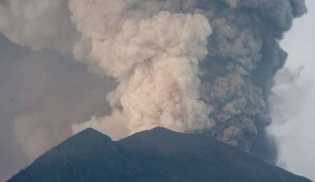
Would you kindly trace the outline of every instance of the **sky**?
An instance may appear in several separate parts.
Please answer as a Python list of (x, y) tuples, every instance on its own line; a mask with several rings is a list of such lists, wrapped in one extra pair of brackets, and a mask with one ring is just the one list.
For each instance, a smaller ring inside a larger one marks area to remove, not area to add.
[(315, 175), (314, 171), (315, 167), (315, 114), (314, 110), (315, 98), (315, 71), (314, 73), (315, 59), (315, 4), (315, 0), (306, 0), (308, 8), (308, 14), (300, 19), (296, 19), (292, 30), (285, 35), (285, 39), (281, 43), (282, 47), (289, 53), (286, 68), (294, 72), (298, 72), (299, 69), (303, 69), (298, 77), (293, 81), (276, 85), (273, 91), (282, 97), (282, 102), (277, 104), (278, 110), (274, 110), (274, 122), (269, 131), (276, 136), (276, 140), (279, 145), (280, 154), (279, 165), (293, 172), (310, 177), (315, 181)]

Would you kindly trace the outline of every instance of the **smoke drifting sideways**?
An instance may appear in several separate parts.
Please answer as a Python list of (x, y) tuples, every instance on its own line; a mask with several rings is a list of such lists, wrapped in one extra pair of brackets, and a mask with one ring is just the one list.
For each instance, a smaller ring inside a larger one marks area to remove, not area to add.
[[(277, 141), (279, 148), (279, 156), (278, 165), (295, 173), (306, 176), (314, 180), (315, 178), (314, 173), (315, 161), (313, 157), (315, 150), (315, 142), (312, 130), (314, 125), (313, 122), (314, 118), (314, 114), (312, 110), (315, 99), (314, 94), (314, 78), (313, 73), (310, 74), (306, 71), (300, 72), (301, 69), (291, 70), (295, 67), (287, 67), (277, 75), (277, 80), (276, 85), (273, 89), (273, 94), (271, 98), (272, 106), (273, 110), (272, 114), (274, 119), (274, 123), (268, 130), (268, 132), (276, 136)], [(278, 77), (289, 78), (291, 79), (282, 79)], [(309, 65), (313, 63), (306, 63)]]
[(86, 66), (74, 60), (67, 56), (62, 56), (55, 52), (45, 51), (35, 52), (12, 44), (0, 35), (0, 83), (1, 87), (0, 96), (0, 112), (1, 116), (0, 125), (0, 181), (4, 181), (37, 157), (52, 147), (56, 145), (72, 135), (71, 125), (82, 120), (88, 120), (91, 115), (101, 116), (109, 112), (108, 105), (105, 100), (104, 94), (110, 91), (114, 85), (111, 80), (98, 77), (88, 71)]
[[(74, 133), (88, 127), (93, 127), (117, 139), (139, 131), (159, 126), (182, 132), (203, 132), (214, 136), (219, 140), (238, 147), (245, 151), (252, 151), (273, 163), (277, 153), (264, 128), (271, 123), (269, 103), (268, 99), (276, 72), (284, 65), (287, 55), (280, 47), (279, 42), (282, 38), (284, 32), (290, 29), (294, 18), (301, 16), (307, 11), (303, 0), (91, 0), (87, 1), (83, 0), (24, 0), (1, 0), (0, 5), (0, 32), (10, 40), (16, 44), (30, 48), (37, 52), (52, 50), (71, 55), (78, 60), (87, 64), (95, 72), (115, 81), (117, 85), (110, 93), (104, 92), (110, 107), (111, 114), (100, 117), (94, 117), (89, 121), (77, 123), (80, 121), (71, 122)], [(25, 117), (16, 116), (15, 128), (31, 128), (26, 131), (32, 133), (33, 126), (29, 126), (27, 121), (21, 122)], [(16, 136), (25, 138), (28, 133), (19, 133), (20, 129), (16, 129)]]
[(315, 22), (313, 21), (315, 16), (315, 1), (309, 0), (305, 2), (309, 8), (307, 15), (295, 22), (294, 28), (289, 32), (284, 40), (281, 44), (290, 54), (285, 68), (278, 73), (276, 77), (276, 83), (272, 90), (274, 94), (270, 97), (272, 104), (272, 112), (274, 123), (268, 130), (276, 137), (279, 148), (279, 165), (295, 173), (306, 176), (315, 181), (314, 167), (315, 169), (315, 160), (314, 155), (315, 151), (314, 122), (315, 115), (313, 110), (315, 101), (315, 87), (314, 89), (315, 78), (313, 69), (315, 53), (314, 52), (315, 46), (314, 41)]

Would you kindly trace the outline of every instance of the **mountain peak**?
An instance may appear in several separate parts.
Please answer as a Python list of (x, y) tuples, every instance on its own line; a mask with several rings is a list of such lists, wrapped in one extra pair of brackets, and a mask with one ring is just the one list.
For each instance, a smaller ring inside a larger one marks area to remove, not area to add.
[(243, 152), (221, 143), (212, 141), (208, 136), (196, 134), (186, 134), (174, 132), (170, 130), (162, 128), (156, 128), (151, 130), (141, 132), (126, 138), (120, 141), (114, 142), (107, 136), (93, 129), (87, 129), (70, 138), (66, 141), (45, 154), (24, 170), (12, 178), (9, 182), (40, 181), (38, 182), (73, 181), (79, 182), (94, 181), (108, 181), (119, 182), (126, 181), (153, 182), (157, 181), (174, 182), (178, 181), (185, 182), (202, 182), (213, 181), (228, 182), (232, 181), (281, 182), (311, 182), (303, 177), (297, 176), (279, 168), (263, 162)]
[(111, 138), (109, 136), (105, 135), (102, 133), (92, 128), (88, 128), (84, 130), (83, 130), (72, 137), (70, 138), (75, 139), (90, 138), (101, 138), (105, 140), (111, 141)]

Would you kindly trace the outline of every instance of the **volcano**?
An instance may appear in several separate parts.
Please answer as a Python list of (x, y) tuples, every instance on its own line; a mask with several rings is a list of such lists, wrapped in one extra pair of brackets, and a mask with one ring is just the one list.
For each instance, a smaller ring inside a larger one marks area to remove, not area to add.
[(268, 164), (249, 154), (227, 145), (219, 142), (209, 136), (201, 134), (184, 134), (175, 132), (162, 128), (154, 128), (156, 129), (141, 132), (119, 141), (112, 141), (111, 138), (93, 129), (87, 129), (70, 138), (63, 143), (55, 147), (34, 161), (31, 165), (14, 176), (7, 182), (90, 182), (99, 181), (122, 182), (206, 182), (212, 181), (219, 182), (233, 182), (237, 181), (244, 182), (311, 182), (308, 179), (295, 175), (280, 168)]

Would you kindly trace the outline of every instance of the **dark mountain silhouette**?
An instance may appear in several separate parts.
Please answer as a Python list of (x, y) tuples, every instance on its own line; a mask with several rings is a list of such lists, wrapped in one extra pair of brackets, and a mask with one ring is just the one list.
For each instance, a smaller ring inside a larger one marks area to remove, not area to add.
[(152, 130), (139, 133), (117, 142), (113, 141), (108, 137), (92, 129), (88, 129), (70, 138), (63, 143), (48, 152), (39, 158), (27, 168), (8, 181), (10, 182), (107, 182), (212, 182), (310, 182), (310, 180), (290, 173), (284, 170), (266, 163), (248, 154), (216, 141), (212, 138), (201, 134), (183, 134), (174, 132), (161, 128), (157, 128)]

